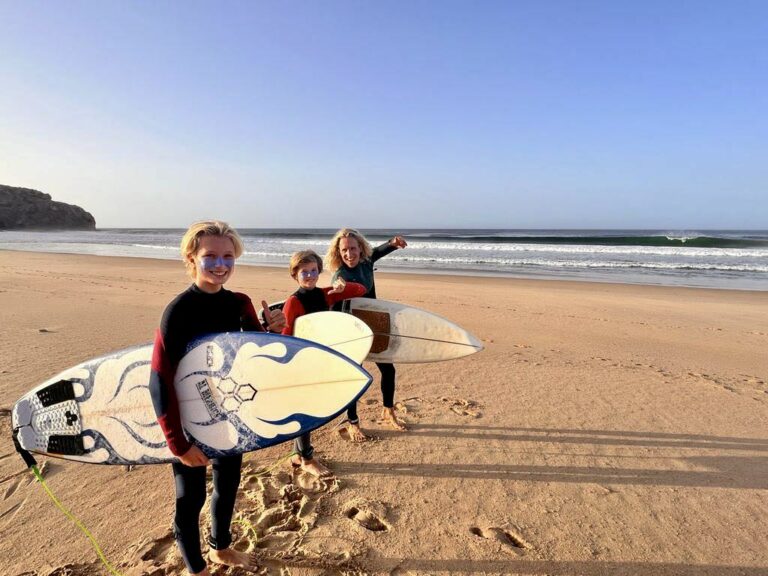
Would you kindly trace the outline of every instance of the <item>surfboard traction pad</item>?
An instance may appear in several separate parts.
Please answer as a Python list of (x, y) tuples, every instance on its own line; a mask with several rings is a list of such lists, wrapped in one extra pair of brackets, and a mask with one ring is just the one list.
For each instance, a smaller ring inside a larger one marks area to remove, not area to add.
[(374, 338), (369, 353), (380, 353), (385, 351), (389, 348), (390, 340), (391, 319), (390, 313), (355, 309), (351, 311), (352, 315), (358, 318), (369, 326), (374, 335)]
[(19, 440), (24, 449), (62, 455), (83, 455), (86, 451), (83, 440), (79, 409), (75, 399), (74, 383), (70, 380), (60, 380), (39, 391), (16, 407), (14, 411), (17, 428), (14, 433), (20, 432)]

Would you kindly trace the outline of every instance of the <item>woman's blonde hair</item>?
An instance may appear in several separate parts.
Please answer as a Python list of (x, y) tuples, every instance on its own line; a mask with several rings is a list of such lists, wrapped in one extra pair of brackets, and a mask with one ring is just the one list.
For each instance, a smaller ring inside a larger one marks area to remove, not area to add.
[(194, 257), (200, 246), (200, 238), (204, 236), (216, 236), (229, 238), (232, 242), (234, 247), (235, 258), (237, 258), (242, 254), (244, 249), (242, 241), (236, 230), (226, 223), (218, 220), (202, 221), (192, 224), (185, 233), (180, 244), (180, 251), (187, 270), (187, 274), (194, 279), (196, 272)]
[(295, 279), (299, 267), (303, 264), (316, 263), (320, 274), (323, 270), (323, 264), (322, 260), (318, 254), (312, 250), (305, 250), (303, 251), (295, 252), (291, 257), (289, 264), (290, 275)]
[(330, 245), (325, 257), (326, 264), (330, 271), (334, 271), (340, 268), (343, 263), (339, 249), (339, 245), (342, 238), (354, 238), (357, 242), (361, 251), (360, 260), (364, 260), (370, 258), (372, 254), (372, 249), (369, 243), (359, 231), (351, 228), (341, 228), (335, 235), (331, 241)]

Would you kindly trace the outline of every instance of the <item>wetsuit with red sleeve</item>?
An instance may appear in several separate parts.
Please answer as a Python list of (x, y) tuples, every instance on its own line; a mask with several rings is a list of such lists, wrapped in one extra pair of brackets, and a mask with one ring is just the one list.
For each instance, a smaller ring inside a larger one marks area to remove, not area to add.
[[(207, 334), (248, 330), (263, 331), (249, 296), (221, 288), (217, 293), (208, 293), (193, 285), (168, 304), (156, 333), (150, 381), (150, 389), (157, 418), (172, 453), (178, 456), (185, 454), (192, 445), (185, 435), (182, 427), (177, 399), (173, 382), (177, 367), (192, 341)], [(174, 520), (174, 533), (183, 559), (190, 573), (202, 572), (206, 565), (201, 552), (200, 541), (199, 516), (206, 497), (206, 466), (188, 467), (180, 462), (172, 463), (176, 490), (176, 510)], [(242, 455), (211, 459), (214, 487), (211, 503), (212, 524), (209, 545), (216, 549), (226, 549), (231, 543), (230, 526), (239, 482)]]
[[(300, 288), (285, 301), (283, 308), (286, 323), (282, 333), (286, 335), (293, 335), (295, 321), (298, 317), (315, 312), (327, 311), (336, 303), (347, 299), (362, 296), (367, 291), (364, 285), (353, 282), (347, 282), (341, 293), (330, 293), (331, 287), (308, 290)], [(311, 460), (314, 452), (309, 432), (295, 439), (294, 447), (296, 452), (305, 460)]]
[(336, 303), (344, 300), (364, 295), (367, 290), (364, 285), (353, 282), (348, 282), (341, 293), (330, 293), (332, 287), (322, 288), (315, 288), (311, 290), (300, 288), (285, 301), (283, 308), (286, 324), (281, 334), (288, 335), (293, 335), (295, 319), (305, 314), (322, 311), (327, 311)]
[(188, 344), (206, 334), (247, 330), (263, 331), (250, 298), (244, 294), (222, 289), (213, 294), (202, 291), (195, 284), (177, 296), (167, 307), (163, 315), (160, 327), (156, 332), (150, 383), (150, 389), (156, 414), (171, 451), (176, 456), (183, 455), (191, 446), (182, 429), (173, 381), (178, 364), (186, 352)]

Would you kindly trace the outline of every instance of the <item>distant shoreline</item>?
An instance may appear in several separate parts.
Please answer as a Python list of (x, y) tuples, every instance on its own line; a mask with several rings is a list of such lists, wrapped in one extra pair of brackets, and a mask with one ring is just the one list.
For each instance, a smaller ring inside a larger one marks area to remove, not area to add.
[[(399, 273), (445, 274), (463, 276), (556, 279), (609, 283), (768, 291), (768, 231), (684, 231), (668, 232), (633, 230), (565, 230), (405, 229), (364, 231), (373, 246), (379, 245), (401, 232), (408, 241), (408, 248), (394, 252), (376, 263), (378, 269)], [(65, 231), (53, 232), (0, 232), (0, 249), (168, 259), (178, 260), (178, 243), (183, 233), (181, 229), (102, 229), (92, 232)], [(254, 229), (240, 228), (245, 250), (239, 261), (241, 265), (285, 266), (294, 251), (310, 249), (324, 256), (334, 231), (323, 229)]]

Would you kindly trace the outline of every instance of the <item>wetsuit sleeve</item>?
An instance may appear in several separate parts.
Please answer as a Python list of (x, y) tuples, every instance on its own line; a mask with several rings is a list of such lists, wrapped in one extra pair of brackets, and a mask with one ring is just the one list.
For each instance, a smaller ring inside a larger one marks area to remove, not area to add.
[(329, 293), (332, 287), (323, 288), (325, 295), (326, 301), (329, 307), (332, 306), (338, 302), (352, 298), (363, 296), (367, 291), (364, 285), (354, 282), (347, 282), (344, 289), (341, 293), (337, 293), (331, 294)]
[(182, 428), (178, 402), (173, 382), (176, 370), (176, 366), (171, 360), (166, 350), (165, 340), (162, 331), (158, 329), (155, 336), (149, 387), (156, 415), (170, 450), (174, 455), (179, 456), (187, 452), (192, 445), (187, 439)]
[(241, 312), (240, 319), (241, 329), (245, 331), (255, 331), (264, 332), (265, 330), (258, 318), (258, 315), (250, 298), (246, 294), (240, 293), (234, 293), (240, 302), (241, 304)]
[(286, 324), (282, 332), (283, 335), (293, 335), (294, 329), (294, 324), (297, 318), (305, 314), (305, 310), (299, 299), (292, 295), (286, 300), (283, 308), (283, 312), (285, 316)]
[(393, 252), (398, 249), (396, 246), (392, 246), (389, 241), (384, 243), (373, 249), (372, 254), (370, 258), (371, 262), (375, 262), (379, 259)]

